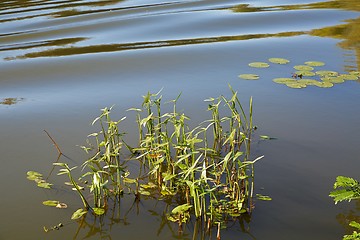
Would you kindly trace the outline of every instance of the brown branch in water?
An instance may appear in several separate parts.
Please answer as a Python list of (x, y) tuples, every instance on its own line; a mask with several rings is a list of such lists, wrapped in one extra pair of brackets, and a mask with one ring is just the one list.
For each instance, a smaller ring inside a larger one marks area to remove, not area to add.
[(56, 148), (59, 154), (62, 155), (63, 155), (63, 154), (60, 149), (58, 145), (55, 141), (46, 130), (43, 131), (46, 133), (53, 143), (53, 144)]

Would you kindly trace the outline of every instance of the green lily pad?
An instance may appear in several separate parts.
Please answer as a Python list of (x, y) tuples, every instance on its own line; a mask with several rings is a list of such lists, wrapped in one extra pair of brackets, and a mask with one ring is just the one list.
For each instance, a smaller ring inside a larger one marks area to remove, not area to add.
[(237, 77), (247, 80), (255, 80), (259, 79), (259, 76), (255, 74), (242, 74)]
[(328, 88), (332, 87), (335, 85), (332, 83), (327, 81), (325, 82), (320, 82), (317, 84), (316, 85), (317, 87)]
[(319, 82), (318, 81), (311, 79), (301, 79), (299, 80), (298, 81), (298, 82), (303, 84), (310, 85), (315, 85)]
[(324, 77), (320, 79), (325, 82), (338, 83), (342, 83), (346, 81), (342, 78), (340, 77)]
[(358, 76), (350, 74), (342, 74), (340, 75), (339, 76), (339, 77), (345, 80), (358, 80)]
[(268, 61), (272, 63), (281, 64), (286, 64), (290, 62), (289, 60), (282, 58), (269, 58)]
[(320, 76), (326, 77), (327, 76), (337, 76), (338, 74), (337, 72), (333, 71), (324, 70), (322, 71), (316, 71), (315, 73)]
[(310, 66), (306, 65), (297, 65), (293, 67), (295, 69), (301, 71), (310, 71), (314, 70), (314, 68)]
[(93, 208), (94, 213), (97, 215), (99, 215), (99, 216), (104, 214), (105, 213), (105, 209), (103, 208)]
[(324, 66), (326, 64), (324, 62), (316, 61), (308, 61), (304, 63), (306, 64), (306, 65), (314, 67), (320, 66)]
[(86, 210), (79, 208), (81, 209), (76, 210), (72, 215), (71, 219), (74, 220), (78, 219), (85, 215), (87, 212)]
[(56, 207), (59, 203), (59, 201), (51, 200), (45, 200), (47, 201), (43, 201), (43, 205), (47, 206)]
[(302, 70), (303, 71), (298, 71), (294, 72), (298, 75), (301, 75), (309, 77), (311, 76), (315, 76), (316, 74), (315, 73), (310, 71), (306, 71)]
[(272, 80), (274, 81), (273, 82), (280, 84), (284, 84), (296, 82), (297, 81), (291, 78), (276, 78)]
[(270, 66), (268, 63), (262, 62), (254, 62), (247, 64), (251, 67), (260, 68), (266, 68)]
[(287, 83), (286, 86), (288, 86), (290, 88), (297, 88), (295, 89), (305, 88), (307, 85), (300, 82), (294, 81), (296, 82), (291, 83)]
[(350, 72), (349, 73), (349, 74), (357, 76), (360, 76), (360, 72), (358, 71), (352, 71)]

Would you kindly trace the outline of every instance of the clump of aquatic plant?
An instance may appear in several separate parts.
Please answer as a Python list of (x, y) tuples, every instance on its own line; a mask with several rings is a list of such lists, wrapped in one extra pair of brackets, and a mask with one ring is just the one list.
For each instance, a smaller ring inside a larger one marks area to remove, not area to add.
[[(205, 100), (211, 117), (194, 127), (190, 127), (190, 118), (184, 113), (178, 111), (177, 104), (181, 94), (167, 103), (171, 110), (163, 113), (161, 91), (155, 94), (147, 93), (143, 98), (142, 107), (128, 109), (135, 112), (139, 138), (138, 146), (132, 147), (125, 143), (119, 125), (126, 117), (114, 122), (110, 116), (112, 108), (105, 108), (101, 110), (101, 115), (93, 121), (92, 125), (97, 123), (100, 127), (99, 131), (89, 135), (88, 146), (81, 146), (90, 156), (81, 166), (84, 173), (77, 180), (72, 173), (76, 167), (70, 168), (67, 163), (59, 163), (59, 159), (63, 154), (53, 139), (48, 135), (53, 142), (59, 153), (58, 161), (53, 165), (61, 168), (58, 175), (66, 174), (72, 187), (78, 194), (84, 206), (73, 213), (72, 219), (77, 219), (82, 217), (89, 211), (98, 215), (104, 214), (111, 199), (115, 202), (126, 190), (135, 196), (135, 200), (140, 200), (141, 196), (147, 196), (171, 202), (174, 207), (172, 211), (168, 213), (168, 220), (176, 222), (181, 226), (193, 217), (203, 222), (206, 229), (216, 226), (220, 236), (220, 229), (226, 226), (227, 221), (238, 218), (244, 214), (251, 214), (254, 204), (254, 164), (264, 156), (253, 158), (250, 152), (252, 135), (256, 128), (253, 124), (253, 106), (251, 97), (246, 112), (238, 97), (238, 93), (230, 86), (231, 98), (222, 96)], [(127, 167), (129, 161), (138, 164), (139, 168), (137, 172), (130, 173)], [(129, 159), (124, 159), (122, 152), (124, 146), (130, 151), (131, 155)], [(261, 200), (271, 200), (269, 196), (256, 195)], [(92, 196), (93, 204), (87, 200), (87, 194)], [(58, 204), (55, 200), (50, 204)]]
[[(140, 186), (140, 194), (145, 193), (145, 195), (156, 194), (162, 198), (181, 198), (182, 202), (169, 217), (170, 221), (184, 222), (189, 211), (197, 218), (211, 224), (223, 223), (227, 216), (237, 217), (244, 213), (251, 213), (253, 207), (254, 177), (254, 163), (263, 157), (250, 160), (250, 146), (253, 129), (252, 108), (252, 99), (250, 99), (249, 114), (246, 114), (234, 90), (230, 87), (233, 96), (229, 99), (224, 96), (207, 99), (209, 112), (211, 112), (211, 119), (205, 121), (195, 128), (190, 128), (187, 122), (189, 118), (183, 113), (177, 111), (176, 104), (179, 98), (172, 100), (173, 111), (168, 113), (161, 113), (161, 93), (145, 95), (141, 109), (134, 108), (130, 109), (136, 112), (139, 131), (139, 147), (134, 149), (139, 155), (135, 158), (141, 162), (141, 169), (149, 169), (143, 174), (149, 178), (138, 177), (144, 181)], [(227, 116), (220, 116), (221, 111), (228, 112)]]
[[(324, 88), (328, 88), (332, 87), (336, 84), (342, 83), (346, 81), (354, 81), (359, 79), (360, 72), (356, 71), (352, 71), (346, 74), (342, 74), (335, 71), (326, 70), (316, 70), (315, 68), (326, 66), (324, 62), (316, 61), (307, 61), (302, 64), (293, 66), (293, 70), (289, 69), (288, 76), (274, 78), (273, 82), (284, 85), (290, 88), (294, 88), (298, 89), (307, 87), (308, 86), (314, 86)], [(269, 58), (268, 63), (286, 65), (291, 61), (283, 58)], [(245, 74), (240, 74), (238, 77), (247, 80), (256, 80), (260, 78), (259, 74), (250, 73)], [(266, 62), (253, 62), (248, 64), (251, 68), (267, 68), (271, 66)]]
[[(338, 176), (334, 184), (334, 191), (330, 192), (329, 196), (333, 198), (336, 204), (339, 202), (345, 201), (349, 202), (353, 200), (360, 199), (360, 183), (356, 180), (350, 177), (340, 176)], [(355, 221), (351, 221), (348, 226), (350, 226), (356, 229), (357, 230), (354, 230), (352, 234), (348, 235), (344, 235), (343, 240), (353, 240), (360, 239), (360, 223), (359, 223)]]

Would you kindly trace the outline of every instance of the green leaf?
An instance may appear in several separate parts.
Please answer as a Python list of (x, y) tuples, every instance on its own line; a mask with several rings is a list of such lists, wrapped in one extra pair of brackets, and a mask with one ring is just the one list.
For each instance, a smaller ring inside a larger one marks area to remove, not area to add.
[(350, 71), (349, 74), (357, 76), (360, 76), (360, 72), (358, 71)]
[(27, 178), (30, 180), (35, 180), (37, 178), (41, 178), (42, 176), (42, 174), (34, 171), (29, 171), (25, 174), (27, 174)]
[(307, 85), (303, 83), (299, 82), (295, 82), (293, 83), (287, 83), (286, 86), (288, 86), (290, 88), (300, 89), (301, 88), (305, 88)]
[(143, 189), (139, 189), (139, 191), (138, 192), (142, 195), (148, 196), (152, 194), (150, 192)]
[(87, 212), (87, 211), (81, 208), (77, 210), (72, 214), (71, 219), (74, 220), (78, 219), (85, 215)]
[(275, 140), (276, 138), (275, 137), (271, 137), (266, 135), (260, 135), (260, 138), (264, 140)]
[(334, 189), (342, 187), (357, 187), (359, 186), (359, 182), (356, 180), (350, 177), (341, 176), (337, 176), (336, 180), (334, 184)]
[(316, 71), (315, 73), (320, 76), (325, 76), (323, 77), (328, 76), (337, 76), (338, 74), (337, 72), (333, 71), (324, 70), (322, 71)]
[(270, 201), (273, 199), (271, 197), (259, 194), (256, 194), (256, 196), (258, 200), (266, 201)]
[(310, 66), (306, 65), (297, 65), (293, 67), (295, 69), (301, 71), (310, 71), (314, 70), (314, 68)]
[(251, 67), (260, 68), (266, 68), (270, 66), (268, 63), (262, 62), (254, 62), (247, 64)]
[(126, 183), (131, 183), (129, 184), (135, 183), (138, 181), (136, 179), (126, 178), (125, 176), (124, 181)]
[(47, 206), (56, 207), (59, 203), (59, 201), (51, 200), (45, 200), (47, 201), (43, 201), (43, 205)]
[(40, 182), (36, 185), (39, 187), (47, 189), (50, 189), (53, 184), (46, 182)]
[(314, 72), (302, 70), (300, 71), (296, 71), (295, 73), (299, 76), (300, 75), (308, 77), (315, 76), (316, 74)]
[(315, 84), (315, 86), (325, 88), (329, 88), (334, 86), (334, 84), (330, 82), (317, 82), (319, 83)]
[(237, 77), (247, 80), (258, 80), (259, 78), (259, 76), (255, 74), (241, 74)]
[(286, 64), (290, 62), (289, 60), (282, 58), (269, 58), (268, 61), (273, 63), (280, 64)]
[(360, 223), (359, 223), (355, 221), (351, 221), (349, 224), (349, 226), (356, 228), (360, 230)]
[(296, 82), (296, 80), (291, 78), (277, 78), (273, 79), (273, 82), (280, 84), (284, 84)]
[(358, 76), (351, 74), (343, 74), (339, 75), (339, 78), (341, 78), (345, 80), (358, 80)]
[(316, 61), (308, 61), (306, 62), (305, 63), (305, 64), (313, 67), (322, 66), (326, 65), (325, 64), (324, 62)]
[(173, 209), (171, 213), (174, 214), (182, 214), (187, 211), (193, 206), (187, 203), (185, 204), (183, 204), (178, 206)]
[(104, 214), (105, 213), (105, 209), (103, 208), (93, 208), (94, 213), (97, 215), (99, 215), (99, 216)]
[(334, 198), (335, 204), (342, 201), (349, 201), (349, 202), (355, 198), (356, 196), (354, 191), (349, 190), (345, 189), (340, 189), (342, 190), (337, 190), (330, 192), (329, 196), (333, 198)]

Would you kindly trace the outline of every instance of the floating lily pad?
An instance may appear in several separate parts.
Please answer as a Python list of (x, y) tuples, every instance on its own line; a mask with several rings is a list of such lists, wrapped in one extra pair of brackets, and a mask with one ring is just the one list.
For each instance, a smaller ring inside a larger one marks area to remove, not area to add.
[(43, 201), (43, 205), (55, 207), (59, 204), (59, 201), (51, 200), (46, 200), (48, 201)]
[(285, 85), (291, 88), (297, 88), (295, 89), (305, 88), (307, 85), (297, 81), (296, 81), (292, 83), (288, 83)]
[(350, 72), (349, 73), (349, 74), (357, 76), (360, 76), (360, 72), (358, 71), (352, 71)]
[(310, 71), (314, 70), (314, 68), (310, 66), (306, 65), (297, 65), (293, 67), (295, 69), (301, 71)]
[(259, 76), (255, 74), (242, 74), (238, 76), (240, 77), (238, 78), (241, 78), (247, 80), (255, 80), (259, 79)]
[(315, 85), (319, 82), (318, 81), (311, 79), (301, 79), (297, 81), (301, 83), (303, 84), (310, 85)]
[(75, 211), (72, 215), (71, 219), (74, 220), (78, 219), (85, 215), (87, 212), (87, 211), (83, 209), (79, 209)]
[(320, 83), (316, 84), (317, 87), (328, 88), (333, 87), (334, 84), (330, 82), (318, 82)]
[(262, 62), (254, 62), (247, 64), (251, 67), (260, 68), (266, 68), (270, 66), (268, 63)]
[(280, 64), (286, 64), (290, 62), (289, 60), (282, 58), (269, 58), (268, 61), (273, 63)]
[(314, 67), (320, 66), (324, 66), (326, 64), (324, 62), (316, 61), (308, 61), (304, 63), (306, 64), (306, 65)]
[(346, 81), (342, 78), (340, 77), (324, 77), (320, 79), (325, 82), (338, 83), (342, 83)]
[(295, 82), (297, 81), (291, 78), (276, 78), (272, 80), (274, 81), (273, 82), (280, 84), (285, 84)]
[(324, 70), (322, 71), (317, 71), (315, 72), (317, 75), (326, 77), (327, 76), (337, 76), (338, 74), (337, 72), (333, 71)]
[(340, 77), (338, 78), (341, 78), (345, 80), (358, 80), (358, 76), (350, 74), (342, 74), (338, 76)]
[(295, 73), (298, 75), (307, 76), (308, 77), (317, 75), (313, 72), (309, 71), (303, 71), (305, 70), (301, 71), (296, 71)]

